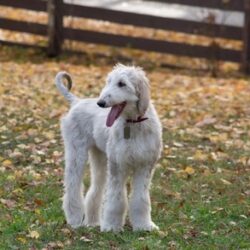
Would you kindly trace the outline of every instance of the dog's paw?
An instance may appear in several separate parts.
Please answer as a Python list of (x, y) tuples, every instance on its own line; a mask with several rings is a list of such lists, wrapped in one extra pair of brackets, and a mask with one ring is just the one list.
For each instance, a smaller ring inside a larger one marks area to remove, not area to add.
[(67, 218), (67, 222), (71, 227), (75, 229), (80, 227), (84, 226), (84, 222), (83, 220), (84, 216), (82, 217), (77, 217), (79, 218), (75, 217)]
[(139, 225), (134, 225), (133, 227), (133, 231), (151, 231), (155, 230), (158, 231), (159, 229), (159, 228), (155, 223), (151, 221), (150, 223)]
[(84, 210), (83, 201), (79, 199), (80, 200), (76, 202), (75, 200), (71, 199), (70, 198), (67, 194), (65, 194), (63, 200), (63, 208), (65, 215), (67, 223), (73, 228), (77, 228), (83, 226), (84, 226), (84, 219), (85, 215)]
[(121, 232), (123, 231), (123, 227), (122, 226), (112, 225), (101, 225), (101, 232), (112, 232), (116, 233)]
[(73, 228), (78, 228), (84, 226), (84, 211), (81, 209), (76, 209), (72, 211), (72, 209), (66, 210), (68, 209), (64, 209), (65, 214), (67, 223)]
[(99, 221), (88, 221), (85, 219), (83, 223), (85, 227), (95, 227), (100, 226), (100, 225)]
[(66, 214), (66, 218), (67, 224), (69, 224), (72, 228), (76, 229), (74, 228), (78, 228), (84, 226), (84, 214)]

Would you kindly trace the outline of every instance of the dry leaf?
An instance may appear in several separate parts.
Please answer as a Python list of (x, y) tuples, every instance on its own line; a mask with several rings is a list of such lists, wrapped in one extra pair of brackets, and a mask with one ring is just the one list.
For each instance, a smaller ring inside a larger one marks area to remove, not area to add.
[(3, 168), (4, 167), (8, 167), (12, 165), (12, 161), (10, 160), (4, 160), (2, 163)]
[(2, 198), (1, 197), (0, 202), (5, 205), (9, 208), (11, 208), (15, 207), (16, 203), (16, 201), (8, 199), (4, 199)]
[(210, 117), (205, 117), (204, 119), (197, 123), (196, 124), (197, 127), (202, 127), (208, 125), (214, 124), (216, 122), (216, 118)]
[(204, 153), (204, 152), (200, 150), (196, 150), (194, 155), (193, 158), (195, 160), (200, 161), (204, 161), (208, 159), (208, 155)]
[(173, 144), (175, 147), (179, 147), (179, 148), (183, 147), (183, 144), (178, 142), (173, 142)]
[(230, 221), (229, 224), (233, 226), (236, 226), (238, 224), (236, 222), (232, 221)]
[(17, 240), (21, 242), (23, 244), (24, 244), (28, 241), (26, 239), (22, 237), (18, 237)]
[(179, 200), (181, 199), (181, 194), (178, 192), (174, 192), (170, 190), (166, 189), (165, 188), (164, 193), (165, 195), (171, 197), (173, 197)]
[(90, 239), (84, 236), (83, 236), (79, 239), (85, 242), (91, 242), (94, 241)]
[(232, 183), (222, 178), (220, 179), (223, 183), (223, 184), (227, 185), (231, 185)]
[(37, 239), (41, 236), (40, 235), (37, 231), (33, 230), (34, 231), (30, 231), (29, 236), (30, 238)]
[(138, 240), (140, 241), (144, 241), (145, 239), (145, 237), (139, 237)]
[(192, 167), (188, 166), (189, 167), (186, 167), (184, 171), (186, 172), (184, 173), (188, 173), (186, 174), (191, 175), (195, 173), (195, 171)]

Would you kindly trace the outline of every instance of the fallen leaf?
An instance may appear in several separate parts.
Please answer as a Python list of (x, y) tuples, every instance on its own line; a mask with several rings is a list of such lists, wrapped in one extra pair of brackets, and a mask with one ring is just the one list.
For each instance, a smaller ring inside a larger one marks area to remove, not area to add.
[(174, 192), (170, 190), (166, 189), (165, 188), (164, 193), (165, 195), (169, 197), (173, 197), (179, 200), (181, 199), (181, 194), (178, 192)]
[(195, 126), (200, 127), (202, 127), (208, 125), (214, 124), (216, 122), (216, 118), (210, 117), (205, 117), (204, 119), (195, 124)]
[(30, 231), (29, 236), (30, 238), (37, 239), (41, 236), (40, 235), (37, 231), (33, 230), (34, 231)]
[(5, 205), (9, 208), (11, 208), (15, 207), (16, 203), (16, 201), (8, 199), (4, 199), (2, 198), (1, 197), (0, 202)]
[(17, 240), (21, 242), (23, 244), (24, 244), (28, 241), (26, 239), (22, 237), (18, 237)]
[(145, 239), (145, 237), (139, 237), (138, 240), (140, 241), (144, 241)]
[(67, 228), (62, 228), (61, 230), (64, 234), (69, 235), (71, 235), (71, 231)]
[(90, 239), (84, 236), (83, 236), (79, 239), (85, 242), (91, 242), (94, 241)]
[(62, 249), (64, 246), (62, 242), (58, 241), (56, 242), (49, 242), (48, 245), (48, 249)]
[(37, 206), (41, 206), (45, 203), (43, 201), (39, 199), (35, 199), (34, 202), (35, 202)]
[(5, 160), (2, 162), (2, 166), (5, 167), (10, 167), (12, 165), (12, 161), (10, 160)]
[(230, 221), (229, 224), (233, 226), (236, 226), (238, 224), (236, 222), (232, 221)]
[(206, 176), (212, 175), (211, 174), (211, 173), (209, 169), (204, 169), (203, 171), (203, 175)]
[(186, 167), (184, 171), (189, 175), (191, 175), (195, 173), (195, 172), (194, 168), (193, 168), (189, 166), (187, 167)]
[(199, 161), (204, 161), (208, 159), (208, 155), (206, 154), (201, 150), (196, 150), (194, 156), (193, 154), (193, 159)]
[(249, 218), (245, 215), (241, 214), (240, 217), (245, 219)]
[(167, 235), (168, 237), (168, 232), (166, 231), (158, 231), (158, 235), (162, 238), (166, 237)]
[(173, 142), (173, 144), (175, 147), (179, 147), (179, 148), (183, 147), (183, 144), (178, 142)]
[(54, 131), (50, 131), (45, 133), (44, 132), (45, 137), (50, 140), (55, 138), (55, 134)]
[(220, 179), (223, 183), (223, 184), (227, 185), (231, 185), (232, 183), (222, 178)]

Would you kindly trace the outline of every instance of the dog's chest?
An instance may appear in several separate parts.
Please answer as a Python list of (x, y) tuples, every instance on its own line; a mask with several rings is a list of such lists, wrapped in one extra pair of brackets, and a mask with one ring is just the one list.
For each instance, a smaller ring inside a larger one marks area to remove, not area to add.
[(153, 134), (145, 134), (141, 132), (139, 128), (134, 129), (133, 127), (125, 127), (124, 128), (115, 132), (109, 139), (107, 145), (107, 149), (108, 157), (113, 160), (118, 164), (133, 165), (140, 165), (152, 162), (155, 160), (157, 153), (158, 149), (155, 145), (155, 140)]

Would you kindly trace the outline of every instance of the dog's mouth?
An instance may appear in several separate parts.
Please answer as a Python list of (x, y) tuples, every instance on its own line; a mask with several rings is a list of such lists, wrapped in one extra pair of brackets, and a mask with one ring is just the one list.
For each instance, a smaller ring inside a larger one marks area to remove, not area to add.
[(117, 118), (119, 117), (126, 105), (126, 102), (123, 102), (123, 103), (112, 106), (112, 107), (109, 113), (106, 121), (106, 125), (107, 127), (111, 127)]

